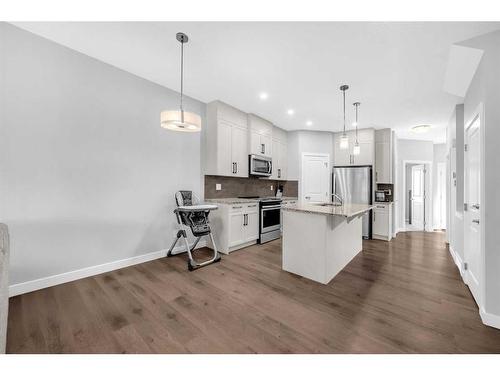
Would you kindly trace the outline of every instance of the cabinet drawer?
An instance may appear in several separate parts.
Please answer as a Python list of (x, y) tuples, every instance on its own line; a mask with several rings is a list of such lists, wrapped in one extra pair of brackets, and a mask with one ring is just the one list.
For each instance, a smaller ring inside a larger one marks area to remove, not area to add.
[(257, 203), (251, 203), (253, 204), (248, 204), (244, 205), (244, 209), (246, 213), (248, 213), (257, 212), (259, 209), (259, 204)]
[(232, 213), (243, 212), (245, 205), (243, 204), (231, 204), (229, 208), (229, 212)]

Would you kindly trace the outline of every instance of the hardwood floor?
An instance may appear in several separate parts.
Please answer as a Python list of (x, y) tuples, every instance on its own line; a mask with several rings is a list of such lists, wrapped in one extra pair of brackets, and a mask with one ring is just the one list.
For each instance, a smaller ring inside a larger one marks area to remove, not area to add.
[(322, 285), (281, 270), (281, 242), (276, 241), (260, 246), (253, 246), (223, 257), (222, 262), (189, 273), (183, 256), (158, 260), (15, 297), (10, 299), (7, 349), (9, 353), (369, 353), (500, 353), (500, 331), (483, 325), (476, 306), (467, 288), (463, 283), (444, 242), (444, 233), (405, 232), (389, 243), (381, 241), (364, 241), (364, 250), (328, 285)]

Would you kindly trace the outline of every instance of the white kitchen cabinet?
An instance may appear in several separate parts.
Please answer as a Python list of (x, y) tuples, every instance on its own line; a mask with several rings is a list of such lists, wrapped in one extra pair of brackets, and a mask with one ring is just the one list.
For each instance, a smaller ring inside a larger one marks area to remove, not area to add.
[(248, 132), (247, 115), (239, 110), (219, 101), (208, 103), (207, 110), (207, 122), (205, 140), (205, 174), (216, 175), (242, 177), (248, 177)]
[(270, 157), (272, 156), (272, 138), (273, 126), (270, 122), (255, 115), (249, 113), (248, 117), (249, 141), (249, 149), (251, 154), (260, 155)]
[(278, 180), (286, 180), (287, 172), (287, 145), (277, 140), (273, 140), (272, 147), (273, 151), (272, 162), (272, 174), (271, 178)]
[[(256, 243), (259, 236), (259, 205), (256, 201), (255, 203), (229, 204), (217, 204), (219, 209), (212, 212), (210, 221), (213, 229), (213, 234), (218, 250), (223, 253), (227, 254), (233, 251)], [(213, 244), (209, 243), (206, 245), (213, 248)]]
[(347, 149), (340, 149), (340, 138), (343, 134), (342, 132), (334, 134), (334, 166), (362, 166), (373, 165), (374, 159), (374, 129), (362, 129), (358, 131), (358, 142), (360, 146), (360, 154), (354, 155), (353, 149), (355, 144), (356, 136), (355, 130), (346, 132), (349, 140), (349, 145)]
[(392, 239), (392, 203), (376, 203), (374, 210), (373, 208), (372, 223), (372, 238), (389, 241)]
[(391, 129), (383, 129), (375, 131), (375, 182), (380, 183), (393, 184), (393, 145), (394, 139)]

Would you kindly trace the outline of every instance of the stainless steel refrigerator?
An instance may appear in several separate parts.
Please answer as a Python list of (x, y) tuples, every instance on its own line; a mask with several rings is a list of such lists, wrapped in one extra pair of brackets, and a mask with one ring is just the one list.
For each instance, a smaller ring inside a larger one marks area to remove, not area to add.
[[(372, 167), (334, 167), (332, 175), (332, 192), (340, 196), (344, 203), (372, 204)], [(363, 238), (370, 239), (372, 234), (372, 230), (371, 209), (362, 217)]]

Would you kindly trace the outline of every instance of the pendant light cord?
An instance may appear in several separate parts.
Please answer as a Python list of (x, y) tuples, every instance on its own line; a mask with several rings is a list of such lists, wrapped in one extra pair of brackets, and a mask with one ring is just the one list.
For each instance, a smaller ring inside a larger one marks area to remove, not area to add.
[(181, 91), (180, 96), (180, 107), (182, 113), (183, 111), (183, 50), (184, 42), (181, 42), (181, 62), (180, 87)]
[(345, 128), (345, 90), (343, 90), (343, 133), (344, 137), (346, 135)]
[(358, 121), (358, 109), (359, 103), (356, 103), (355, 107), (356, 109), (356, 145), (358, 142), (358, 124), (359, 126)]

